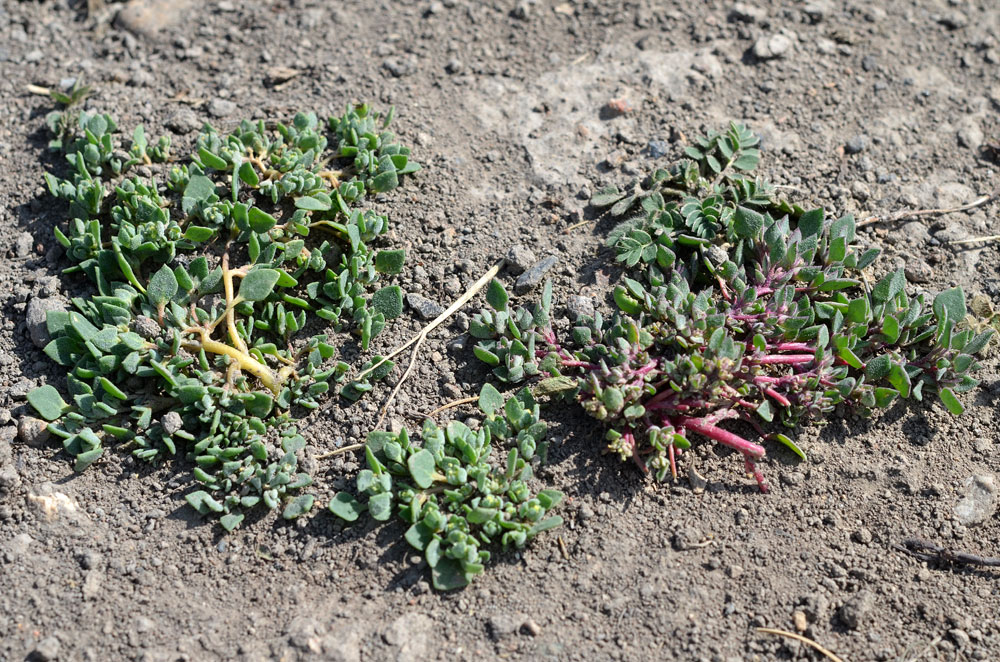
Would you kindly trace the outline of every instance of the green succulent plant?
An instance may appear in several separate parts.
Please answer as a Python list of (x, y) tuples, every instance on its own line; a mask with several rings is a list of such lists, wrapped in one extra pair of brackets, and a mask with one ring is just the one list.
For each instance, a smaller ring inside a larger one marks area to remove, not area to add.
[(138, 459), (153, 462), (180, 456), (194, 462), (193, 478), (202, 488), (186, 498), (201, 514), (218, 513), (226, 530), (238, 526), (248, 508), (288, 504), (282, 514), (291, 520), (312, 508), (312, 496), (300, 493), (312, 480), (296, 467), (305, 442), (294, 423), (338, 383), (344, 397), (357, 398), (393, 369), (386, 361), (363, 380), (345, 384), (349, 365), (335, 359), (340, 341), (317, 331), (323, 323), (335, 333), (355, 332), (364, 352), (388, 321), (402, 313), (402, 289), (393, 283), (376, 290), (379, 281), (403, 271), (404, 251), (373, 248), (390, 224), (387, 216), (361, 206), (369, 195), (392, 191), (402, 176), (420, 169), (387, 128), (389, 120), (361, 104), (328, 121), (328, 134), (313, 113), (298, 113), (290, 124), (246, 120), (225, 136), (206, 123), (189, 161), (170, 165), (164, 182), (135, 171), (135, 166), (161, 163), (169, 157), (169, 139), (150, 145), (141, 126), (135, 129), (128, 150), (121, 149), (114, 118), (67, 108), (48, 115), (53, 148), (65, 152), (69, 175), (45, 174), (50, 194), (68, 202), (68, 221), (54, 231), (73, 265), (62, 272), (68, 277), (85, 276), (94, 291), (72, 300), (72, 310), (49, 312), (47, 356), (66, 369), (66, 398), (50, 384), (35, 390), (27, 398), (82, 471), (111, 447), (127, 449)]

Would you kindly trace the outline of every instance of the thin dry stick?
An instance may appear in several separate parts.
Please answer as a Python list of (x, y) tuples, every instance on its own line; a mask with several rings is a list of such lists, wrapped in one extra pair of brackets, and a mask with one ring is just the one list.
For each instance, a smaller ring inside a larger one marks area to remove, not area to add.
[(960, 240), (955, 240), (948, 242), (948, 245), (961, 245), (980, 242), (984, 242), (1000, 240), (1000, 235), (992, 235), (990, 236), (984, 236)]
[(942, 640), (942, 636), (936, 636), (930, 643), (915, 656), (909, 659), (907, 662), (915, 662), (921, 658), (927, 653), (936, 647)]
[(420, 347), (427, 335), (422, 333), (414, 345), (409, 362), (406, 369), (401, 377), (393, 388), (381, 409), (377, 420), (373, 428), (374, 429), (380, 428), (387, 413), (388, 407), (395, 398), (402, 386), (413, 370)]
[(857, 224), (857, 227), (883, 222), (895, 222), (903, 219), (920, 216), (944, 214), (968, 210), (981, 206), (992, 200), (1000, 195), (1000, 187), (992, 193), (982, 196), (971, 202), (961, 206), (953, 208), (933, 209), (927, 209), (897, 212), (885, 218), (881, 218), (873, 216), (863, 220)]
[(355, 444), (342, 447), (333, 451), (315, 456), (314, 459), (318, 460), (322, 460), (359, 449), (364, 448), (365, 444), (361, 443), (359, 444)]
[(359, 380), (415, 343), (439, 325), (465, 304), (497, 274), (504, 263), (502, 258), (476, 282), (469, 290), (458, 299), (445, 311), (422, 329), (419, 333), (402, 345), (398, 347), (369, 368), (361, 372), (355, 379)]
[(594, 222), (593, 220), (584, 220), (570, 226), (564, 230), (564, 234), (567, 234), (574, 230), (578, 228)]
[(463, 306), (470, 300), (497, 274), (504, 263), (503, 258), (494, 264), (476, 283), (460, 297), (446, 310), (434, 320), (426, 326), (412, 339), (371, 367), (359, 375), (358, 379), (394, 356), (413, 343), (414, 347), (410, 361), (404, 373), (393, 389), (382, 407), (374, 429), (380, 428), (390, 405), (413, 369), (419, 347), (430, 332)]
[(816, 642), (808, 638), (793, 632), (770, 628), (758, 627), (757, 632), (781, 636), (797, 640), (810, 646), (834, 662), (842, 662), (844, 661), (833, 653)]
[(424, 416), (426, 418), (430, 418), (444, 410), (458, 406), (478, 401), (479, 396), (469, 396), (469, 397), (458, 399), (441, 406)]

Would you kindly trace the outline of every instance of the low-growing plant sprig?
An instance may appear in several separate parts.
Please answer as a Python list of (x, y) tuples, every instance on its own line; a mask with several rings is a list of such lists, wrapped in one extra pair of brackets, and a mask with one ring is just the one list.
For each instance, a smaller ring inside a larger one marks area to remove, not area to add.
[[(313, 507), (311, 494), (292, 496), (312, 482), (308, 474), (297, 471), (297, 455), (307, 443), (294, 426), (293, 410), (313, 410), (332, 382), (343, 382), (350, 366), (333, 358), (337, 347), (323, 334), (299, 338), (312, 317), (327, 321), (335, 331), (355, 330), (363, 349), (402, 309), (402, 289), (395, 284), (370, 292), (381, 276), (401, 273), (403, 250), (373, 250), (372, 245), (388, 228), (388, 217), (358, 206), (368, 194), (391, 191), (401, 176), (420, 169), (387, 128), (389, 120), (361, 104), (328, 121), (329, 138), (313, 113), (299, 113), (290, 124), (245, 121), (225, 137), (206, 123), (189, 163), (170, 166), (165, 186), (134, 168), (166, 161), (170, 141), (164, 138), (150, 145), (141, 126), (134, 131), (128, 151), (118, 146), (116, 122), (110, 117), (67, 108), (46, 118), (56, 137), (51, 147), (64, 151), (71, 170), (67, 179), (45, 174), (50, 194), (69, 202), (69, 222), (54, 232), (74, 265), (63, 272), (85, 274), (96, 292), (72, 300), (73, 310), (49, 312), (47, 355), (66, 368), (70, 405), (51, 384), (32, 391), (27, 398), (83, 471), (112, 443), (149, 462), (180, 455), (195, 462), (194, 479), (204, 488), (187, 495), (188, 502), (202, 514), (218, 513), (226, 530), (239, 526), (248, 508), (285, 504), (284, 517), (292, 520)], [(340, 393), (356, 399), (394, 367), (385, 361), (364, 380), (345, 384)]]
[[(479, 405), (486, 418), (478, 431), (456, 420), (442, 428), (428, 418), (422, 427), (420, 444), (412, 443), (406, 428), (397, 433), (380, 431), (370, 433), (365, 449), (367, 467), (357, 477), (357, 493), (368, 498), (363, 504), (347, 491), (336, 494), (328, 509), (346, 522), (356, 521), (366, 511), (374, 520), (385, 521), (392, 517), (393, 509), (409, 527), (404, 537), (411, 546), (423, 552), (432, 573), (433, 586), (439, 590), (462, 588), (482, 572), (491, 555), (486, 547), (498, 544), (504, 549), (521, 549), (539, 533), (562, 524), (562, 517), (545, 515), (564, 498), (560, 491), (545, 489), (533, 494), (529, 485), (534, 473), (530, 462), (546, 433), (546, 424), (539, 419), (539, 406), (526, 388), (505, 401), (501, 394), (487, 383), (481, 391)], [(509, 446), (503, 466), (490, 463), (494, 444)]]
[(960, 287), (940, 293), (929, 306), (922, 295), (907, 296), (902, 269), (889, 273), (867, 292), (854, 275), (878, 258), (877, 248), (857, 254), (855, 221), (850, 215), (831, 221), (820, 208), (808, 211), (775, 198), (771, 186), (746, 176), (757, 164), (756, 136), (736, 124), (728, 132), (701, 139), (684, 160), (627, 192), (607, 188), (594, 197), (596, 206), (611, 206), (613, 215), (636, 213), (611, 231), (608, 242), (628, 271), (612, 294), (620, 313), (608, 322), (599, 315), (578, 321), (569, 344), (560, 343), (550, 324), (551, 290), (533, 310), (511, 309), (501, 283), (495, 282), (487, 299), (491, 307), (473, 318), (469, 333), (481, 340), (474, 351), (503, 380), (518, 381), (539, 373), (548, 377), (539, 384), (541, 391), (571, 393), (591, 416), (606, 423), (609, 448), (660, 479), (677, 474), (676, 459), (694, 433), (739, 451), (762, 490), (768, 489), (757, 462), (765, 456), (765, 448), (720, 424), (728, 420), (744, 421), (764, 437), (778, 440), (803, 455), (787, 435), (765, 432), (763, 425), (778, 421), (791, 428), (803, 420), (820, 420), (842, 402), (866, 412), (885, 407), (898, 397), (919, 399), (934, 391), (949, 411), (959, 415), (963, 408), (955, 394), (974, 388), (975, 357), (993, 333), (960, 328), (966, 317), (965, 297)]

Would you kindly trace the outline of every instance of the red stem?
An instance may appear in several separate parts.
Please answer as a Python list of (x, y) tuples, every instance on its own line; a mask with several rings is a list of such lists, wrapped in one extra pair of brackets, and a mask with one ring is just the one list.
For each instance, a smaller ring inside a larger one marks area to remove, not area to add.
[(707, 423), (703, 419), (680, 416), (675, 419), (675, 423), (681, 426), (741, 452), (745, 455), (754, 459), (762, 459), (765, 454), (765, 449), (761, 446), (753, 443), (731, 432)]
[(790, 355), (769, 355), (752, 359), (756, 363), (762, 365), (776, 365), (780, 364), (797, 365), (812, 362), (816, 357), (812, 354), (792, 354)]

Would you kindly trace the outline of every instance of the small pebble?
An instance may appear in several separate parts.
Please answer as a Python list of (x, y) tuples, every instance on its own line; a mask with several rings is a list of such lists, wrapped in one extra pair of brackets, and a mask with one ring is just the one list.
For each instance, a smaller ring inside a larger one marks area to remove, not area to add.
[(536, 260), (535, 254), (526, 246), (522, 244), (511, 246), (505, 258), (505, 262), (507, 267), (513, 275), (520, 275), (533, 265)]
[(418, 316), (425, 320), (433, 320), (444, 312), (445, 309), (439, 304), (421, 295), (409, 292), (406, 296), (406, 302), (408, 306), (416, 312)]
[(40, 446), (48, 441), (50, 434), (45, 421), (29, 416), (23, 416), (18, 423), (18, 435), (23, 442), (30, 446)]
[(528, 634), (532, 636), (538, 636), (541, 632), (541, 627), (537, 624), (538, 623), (529, 617), (522, 625), (522, 630)]
[(856, 154), (865, 150), (867, 146), (867, 142), (865, 137), (861, 135), (855, 135), (846, 142), (845, 147), (845, 151), (849, 154)]
[(520, 295), (525, 294), (535, 288), (541, 281), (545, 275), (559, 260), (554, 256), (549, 256), (537, 262), (523, 273), (519, 276), (515, 284), (515, 292)]

